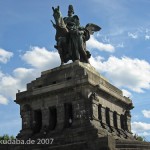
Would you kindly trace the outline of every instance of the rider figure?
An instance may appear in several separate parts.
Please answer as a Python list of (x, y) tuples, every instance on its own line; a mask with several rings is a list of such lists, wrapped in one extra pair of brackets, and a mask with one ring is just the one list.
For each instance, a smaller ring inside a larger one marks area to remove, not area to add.
[[(76, 15), (73, 16), (74, 12), (73, 6), (71, 5), (69, 5), (68, 10), (68, 17), (65, 17), (64, 20), (65, 23), (67, 28), (69, 31), (68, 37), (67, 39), (69, 47), (69, 52), (73, 60), (73, 61), (78, 60), (88, 63), (88, 59), (87, 56), (85, 43), (90, 37), (89, 32), (82, 27), (80, 25), (79, 17)], [(75, 47), (75, 49), (71, 48), (74, 47)]]
[(78, 16), (76, 15), (73, 16), (74, 12), (73, 6), (71, 5), (69, 5), (68, 10), (68, 17), (64, 17), (64, 21), (68, 29), (68, 30), (77, 29), (79, 26), (80, 25)]

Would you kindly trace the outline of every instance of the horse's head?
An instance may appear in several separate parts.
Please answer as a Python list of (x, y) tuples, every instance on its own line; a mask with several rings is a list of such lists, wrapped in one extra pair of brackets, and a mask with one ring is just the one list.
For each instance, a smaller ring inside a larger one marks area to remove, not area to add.
[(60, 11), (59, 6), (56, 8), (52, 7), (53, 11), (53, 16), (55, 20), (56, 24), (60, 24), (61, 22), (62, 16)]
[(59, 37), (65, 37), (66, 35), (67, 32), (68, 34), (68, 29), (66, 28), (66, 24), (65, 24), (62, 16), (60, 11), (59, 6), (56, 8), (52, 7), (53, 11), (53, 16), (55, 20), (56, 25), (55, 23), (54, 25), (53, 21), (52, 23), (55, 28), (57, 32), (56, 33), (56, 39)]

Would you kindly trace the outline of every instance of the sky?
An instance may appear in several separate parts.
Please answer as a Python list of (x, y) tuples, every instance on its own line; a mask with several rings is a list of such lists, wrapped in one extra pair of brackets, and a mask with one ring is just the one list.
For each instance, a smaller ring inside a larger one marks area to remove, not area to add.
[(54, 20), (52, 13), (52, 6), (57, 7), (59, 4), (63, 17), (67, 16), (68, 6), (71, 3), (74, 7), (75, 14), (79, 16), (81, 26), (84, 26), (88, 23), (94, 23), (100, 26), (102, 29), (94, 34), (87, 43), (87, 49), (91, 52), (92, 56), (90, 60), (91, 65), (95, 67), (100, 74), (104, 76), (114, 85), (123, 91), (124, 95), (131, 98), (135, 108), (131, 111), (132, 117), (132, 132), (144, 137), (146, 141), (150, 141), (150, 8), (150, 0), (84, 0), (80, 1), (74, 0), (25, 0), (27, 1), (19, 0), (0, 0), (0, 80), (0, 135), (7, 134), (16, 136), (21, 128), (20, 108), (14, 101), (16, 97), (15, 96), (18, 90), (22, 91), (26, 90), (26, 84), (38, 77), (40, 77), (41, 71), (51, 69), (60, 65), (60, 61), (58, 53), (54, 46), (56, 42), (55, 39), (55, 30), (52, 25), (50, 20)]

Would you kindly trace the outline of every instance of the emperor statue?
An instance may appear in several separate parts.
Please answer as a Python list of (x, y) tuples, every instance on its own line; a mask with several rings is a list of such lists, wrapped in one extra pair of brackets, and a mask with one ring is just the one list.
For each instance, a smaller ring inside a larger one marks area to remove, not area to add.
[(53, 27), (57, 30), (56, 31), (55, 39), (57, 43), (56, 43), (55, 47), (58, 51), (60, 56), (61, 62), (61, 64), (67, 63), (70, 60), (74, 61), (78, 60), (85, 63), (89, 63), (89, 59), (91, 55), (89, 51), (86, 48), (86, 41), (90, 39), (90, 34), (92, 34), (95, 32), (100, 30), (101, 28), (98, 26), (92, 23), (87, 24), (85, 27), (80, 26), (80, 21), (78, 16), (76, 15), (72, 15), (74, 14), (74, 10), (72, 5), (69, 5), (68, 10), (68, 16), (63, 18), (59, 9), (59, 5), (57, 8), (52, 7), (53, 11), (53, 15), (55, 20), (55, 24), (52, 20)]

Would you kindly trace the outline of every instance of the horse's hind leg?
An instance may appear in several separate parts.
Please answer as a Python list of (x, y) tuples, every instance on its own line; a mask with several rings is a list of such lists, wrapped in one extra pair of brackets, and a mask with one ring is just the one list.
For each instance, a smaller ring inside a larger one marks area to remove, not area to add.
[(61, 49), (59, 46), (58, 50), (60, 57), (61, 61), (61, 65), (65, 64), (64, 63), (64, 59), (62, 47)]
[(59, 53), (61, 61), (61, 65), (65, 64), (64, 63), (64, 56), (62, 44), (63, 38), (60, 38), (58, 42), (57, 40), (57, 49)]
[(58, 47), (60, 46), (55, 45), (54, 47), (58, 50), (59, 56), (60, 56), (61, 64), (62, 66), (64, 64), (64, 60), (62, 48)]

